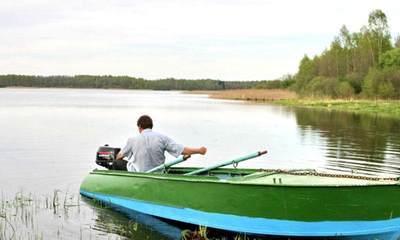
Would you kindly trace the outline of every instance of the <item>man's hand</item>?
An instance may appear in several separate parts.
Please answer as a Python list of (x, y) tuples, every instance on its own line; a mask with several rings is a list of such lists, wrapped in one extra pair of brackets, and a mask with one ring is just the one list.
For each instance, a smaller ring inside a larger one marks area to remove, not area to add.
[(183, 155), (187, 155), (198, 154), (205, 155), (207, 151), (207, 148), (203, 146), (199, 148), (185, 147), (184, 146), (184, 151), (182, 153)]
[(123, 155), (122, 151), (119, 151), (119, 152), (116, 157), (116, 160), (122, 160), (124, 156)]
[(207, 148), (203, 146), (199, 148), (199, 152), (201, 155), (205, 155), (207, 151)]

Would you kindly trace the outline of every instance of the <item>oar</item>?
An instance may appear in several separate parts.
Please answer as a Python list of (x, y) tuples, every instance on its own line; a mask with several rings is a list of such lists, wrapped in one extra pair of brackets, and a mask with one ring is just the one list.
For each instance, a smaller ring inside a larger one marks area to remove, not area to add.
[(259, 151), (248, 155), (231, 160), (221, 163), (208, 167), (199, 169), (185, 174), (183, 175), (194, 175), (212, 170), (217, 168), (222, 167), (233, 164), (237, 164), (237, 163), (245, 161), (262, 155), (267, 153), (267, 150), (263, 150), (265, 151)]
[(183, 155), (170, 162), (166, 163), (165, 163), (150, 170), (146, 171), (146, 173), (150, 173), (159, 171), (165, 169), (166, 169), (172, 166), (182, 162), (186, 160), (192, 156), (189, 155)]

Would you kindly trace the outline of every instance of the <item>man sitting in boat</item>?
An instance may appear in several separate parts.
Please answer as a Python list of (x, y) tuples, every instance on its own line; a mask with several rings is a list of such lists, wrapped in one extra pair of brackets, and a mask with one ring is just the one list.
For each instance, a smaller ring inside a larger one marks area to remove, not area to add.
[[(158, 132), (152, 131), (153, 125), (152, 119), (147, 115), (142, 115), (137, 121), (137, 125), (140, 136), (129, 138), (126, 145), (118, 154), (115, 161), (113, 163), (113, 168), (116, 170), (125, 170), (133, 172), (144, 172), (160, 165), (165, 162), (164, 152), (166, 151), (173, 156), (177, 157), (181, 155), (206, 154), (207, 148), (203, 146), (198, 148), (188, 147), (176, 143), (170, 138)], [(128, 161), (122, 159), (125, 157), (128, 158)]]

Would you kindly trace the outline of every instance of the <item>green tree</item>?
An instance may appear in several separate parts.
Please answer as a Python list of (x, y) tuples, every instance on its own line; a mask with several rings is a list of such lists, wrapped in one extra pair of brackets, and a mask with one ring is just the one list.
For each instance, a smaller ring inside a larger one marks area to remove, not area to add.
[(396, 98), (400, 98), (400, 67), (389, 67), (391, 68), (386, 68), (380, 71), (382, 71), (384, 75), (384, 81), (389, 82), (391, 83), (395, 90), (394, 96), (392, 97)]
[(377, 9), (371, 12), (368, 19), (368, 26), (367, 33), (368, 31), (367, 37), (368, 37), (374, 62), (375, 65), (379, 56), (385, 51), (391, 49), (390, 33), (386, 15), (382, 10)]
[(297, 90), (301, 93), (305, 91), (305, 88), (310, 81), (317, 75), (317, 71), (315, 61), (310, 59), (306, 54), (301, 61), (300, 64), (298, 72), (296, 76), (296, 86)]
[(318, 59), (317, 66), (318, 71), (318, 75), (335, 78), (339, 79), (344, 77), (347, 69), (346, 64), (346, 53), (341, 44), (341, 40), (337, 37), (331, 44), (330, 48), (324, 51)]
[(396, 48), (400, 48), (400, 36), (397, 36), (396, 40), (395, 38), (395, 46)]
[(346, 67), (346, 75), (351, 73), (352, 72), (354, 68), (352, 60), (354, 56), (354, 43), (352, 35), (345, 25), (344, 24), (340, 30), (340, 34), (339, 37), (342, 47), (343, 45), (343, 50), (345, 57), (345, 63), (344, 63)]
[(388, 51), (382, 54), (379, 59), (379, 67), (383, 68), (400, 67), (400, 48), (395, 48), (395, 49)]

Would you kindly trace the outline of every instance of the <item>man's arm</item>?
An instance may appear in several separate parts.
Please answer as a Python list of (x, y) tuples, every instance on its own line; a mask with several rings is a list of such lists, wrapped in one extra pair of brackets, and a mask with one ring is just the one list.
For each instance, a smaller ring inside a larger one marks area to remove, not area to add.
[(192, 147), (185, 147), (184, 145), (180, 144), (178, 144), (170, 138), (164, 135), (162, 135), (164, 142), (165, 146), (165, 150), (172, 155), (172, 156), (177, 157), (180, 155), (184, 155), (201, 154), (203, 155), (206, 154), (207, 150), (207, 148), (203, 146), (198, 148)]
[(182, 153), (182, 155), (187, 155), (198, 154), (205, 155), (207, 151), (207, 148), (203, 146), (199, 148), (188, 147), (184, 147), (184, 149)]
[(131, 139), (128, 139), (126, 144), (119, 152), (116, 157), (116, 160), (121, 160), (125, 157), (128, 157), (129, 158), (132, 153), (132, 146)]

